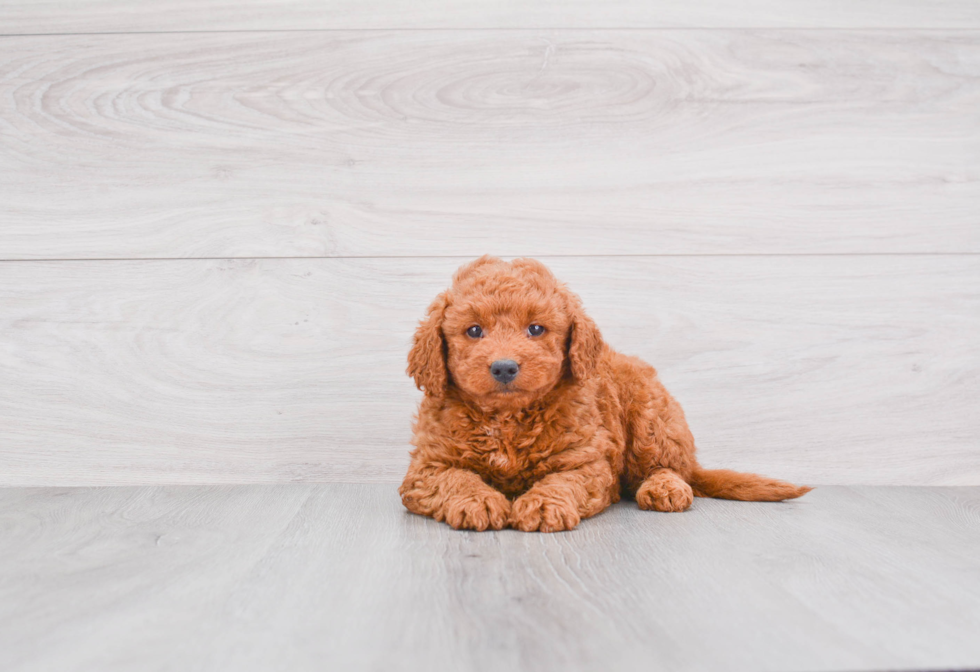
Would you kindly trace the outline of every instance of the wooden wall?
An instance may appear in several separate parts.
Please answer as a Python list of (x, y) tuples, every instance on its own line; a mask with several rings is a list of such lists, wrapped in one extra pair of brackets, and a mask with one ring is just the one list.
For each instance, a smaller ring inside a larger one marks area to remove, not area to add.
[(483, 253), (540, 257), (579, 293), (613, 346), (651, 361), (687, 410), (705, 465), (761, 471), (810, 483), (980, 484), (980, 4), (970, 1), (876, 3), (690, 2), (358, 2), (125, 2), (0, 1), (0, 485), (399, 480), (406, 466), (410, 418), (419, 396), (403, 370), (414, 323), (460, 263)]

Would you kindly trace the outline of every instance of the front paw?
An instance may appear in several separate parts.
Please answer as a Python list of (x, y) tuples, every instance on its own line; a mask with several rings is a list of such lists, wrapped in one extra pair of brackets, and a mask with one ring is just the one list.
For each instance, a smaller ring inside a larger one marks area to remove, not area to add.
[(506, 526), (511, 512), (511, 503), (502, 493), (488, 488), (485, 490), (453, 496), (446, 499), (436, 518), (444, 521), (455, 529), (470, 529), (481, 531), (488, 529), (499, 530)]
[(552, 497), (548, 497), (536, 492), (527, 492), (515, 500), (512, 507), (510, 519), (511, 526), (522, 531), (529, 532), (537, 530), (543, 532), (554, 532), (574, 529), (580, 521), (580, 515), (576, 505), (572, 502)]

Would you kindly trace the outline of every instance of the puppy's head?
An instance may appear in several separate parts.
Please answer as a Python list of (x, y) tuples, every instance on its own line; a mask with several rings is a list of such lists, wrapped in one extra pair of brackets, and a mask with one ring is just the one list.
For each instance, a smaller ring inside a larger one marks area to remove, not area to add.
[(564, 376), (583, 381), (591, 373), (602, 350), (602, 338), (593, 321), (584, 314), (579, 298), (564, 287), (542, 263), (529, 259), (518, 259), (511, 262), (485, 256), (457, 270), (451, 288), (438, 296), (429, 308), (427, 319), (419, 325), (409, 357), (408, 374), (413, 376), (418, 387), (430, 395), (441, 397), (449, 386), (454, 386), (481, 406), (488, 408), (521, 408), (553, 389)]

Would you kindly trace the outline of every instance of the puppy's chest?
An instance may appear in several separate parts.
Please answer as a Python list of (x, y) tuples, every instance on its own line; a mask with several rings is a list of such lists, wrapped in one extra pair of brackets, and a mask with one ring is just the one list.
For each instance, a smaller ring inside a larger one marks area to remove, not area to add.
[(473, 428), (470, 443), (471, 455), (480, 471), (494, 480), (517, 478), (530, 472), (546, 455), (539, 444), (545, 440), (545, 428), (541, 426), (526, 427), (518, 424), (491, 420)]

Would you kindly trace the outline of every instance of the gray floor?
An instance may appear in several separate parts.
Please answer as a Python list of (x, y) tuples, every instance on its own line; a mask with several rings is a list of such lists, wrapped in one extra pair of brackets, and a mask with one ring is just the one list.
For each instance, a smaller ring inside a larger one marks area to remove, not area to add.
[(625, 502), (567, 534), (464, 533), (404, 512), (391, 485), (304, 485), (0, 489), (0, 670), (206, 669), (211, 670), (472, 669), (835, 670), (980, 667), (980, 488), (822, 487), (796, 503), (756, 504), (701, 500), (686, 514), (648, 514)]

